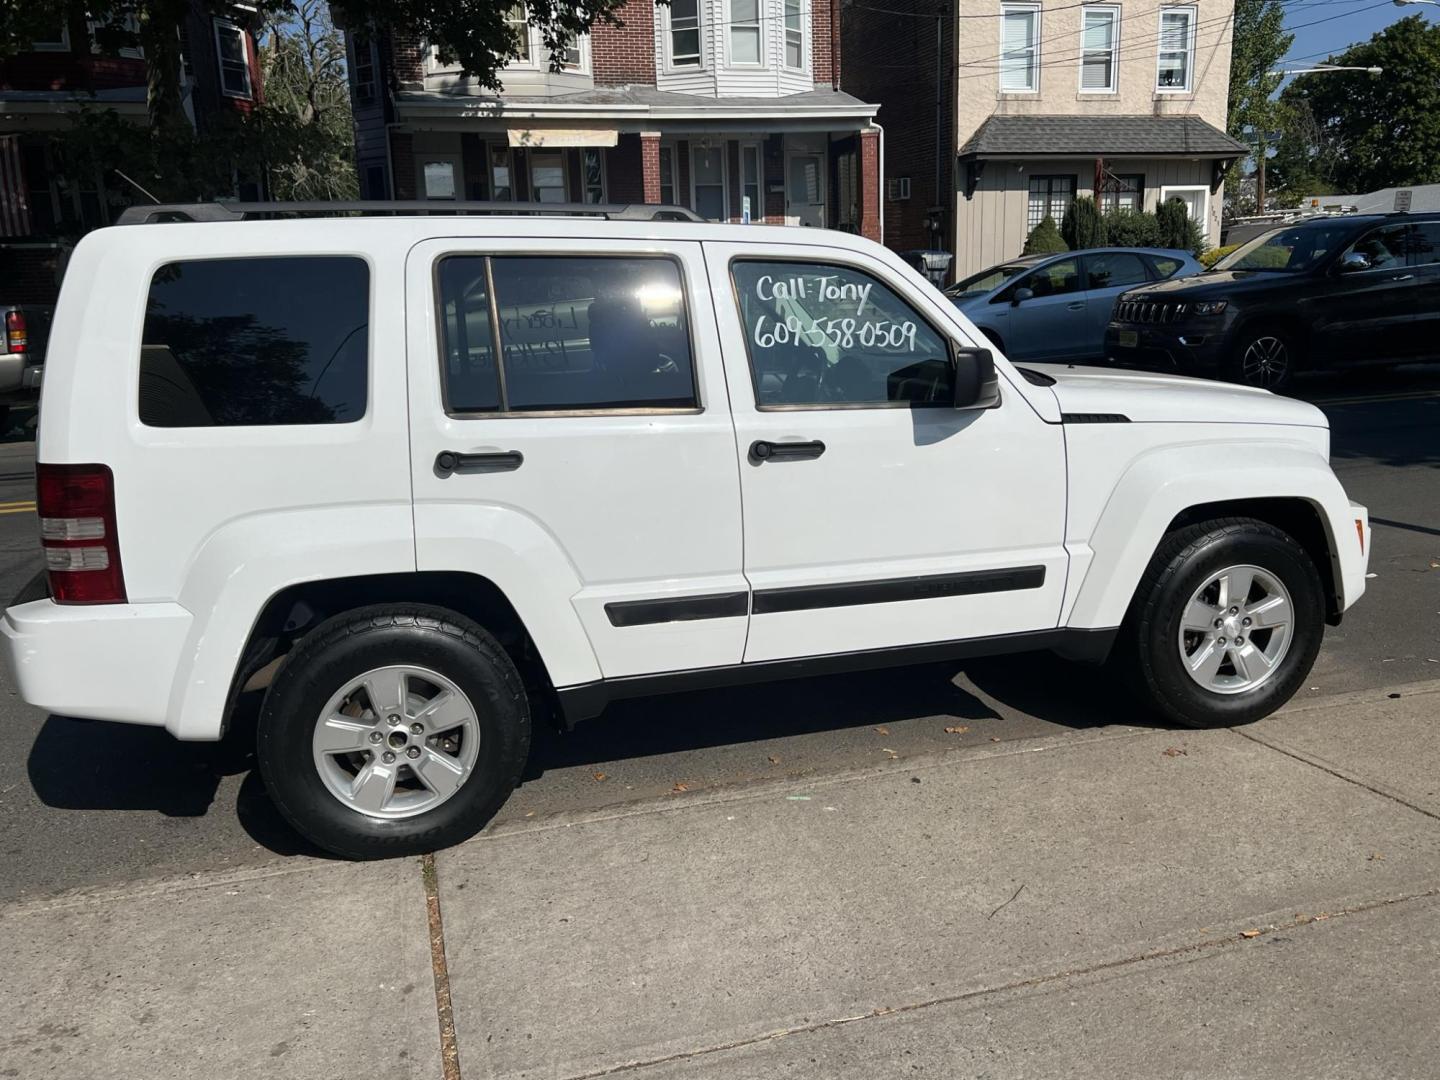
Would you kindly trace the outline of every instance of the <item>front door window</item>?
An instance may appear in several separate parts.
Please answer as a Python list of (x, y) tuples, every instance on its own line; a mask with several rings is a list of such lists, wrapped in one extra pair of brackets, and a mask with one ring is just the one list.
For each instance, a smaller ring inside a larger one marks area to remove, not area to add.
[(816, 153), (793, 153), (788, 156), (787, 169), (787, 192), (788, 214), (797, 224), (816, 227), (824, 226), (825, 197), (824, 192), (824, 156)]
[(724, 160), (722, 146), (700, 147), (694, 148), (692, 164), (696, 212), (708, 220), (724, 220), (727, 216), (725, 207)]

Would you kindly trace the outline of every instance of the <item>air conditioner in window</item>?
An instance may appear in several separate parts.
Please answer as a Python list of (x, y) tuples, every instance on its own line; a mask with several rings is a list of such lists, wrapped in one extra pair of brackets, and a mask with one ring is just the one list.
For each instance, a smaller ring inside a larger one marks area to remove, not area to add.
[(887, 193), (890, 200), (895, 201), (908, 200), (911, 196), (911, 177), (906, 177), (890, 178), (887, 183)]

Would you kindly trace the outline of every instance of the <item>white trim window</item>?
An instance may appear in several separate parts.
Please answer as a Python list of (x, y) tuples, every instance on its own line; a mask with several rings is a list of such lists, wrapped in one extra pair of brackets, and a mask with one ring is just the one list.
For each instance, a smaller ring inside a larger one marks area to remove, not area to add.
[(1033, 93), (1038, 90), (1039, 72), (1040, 6), (1035, 4), (1008, 4), (1002, 4), (999, 86), (1001, 93)]
[(729, 64), (737, 66), (760, 66), (764, 63), (763, 44), (763, 25), (761, 15), (761, 0), (729, 0), (728, 36)]
[(509, 60), (508, 64), (528, 65), (532, 62), (531, 37), (527, 14), (524, 4), (515, 4), (506, 11), (505, 20), (507, 26), (518, 38), (518, 54)]
[(1120, 7), (1095, 5), (1082, 8), (1082, 57), (1079, 89), (1081, 93), (1115, 93), (1117, 88)]
[(702, 68), (702, 37), (700, 0), (673, 0), (668, 9), (667, 60), (671, 68)]
[(1156, 90), (1160, 93), (1186, 93), (1191, 92), (1194, 66), (1196, 9), (1192, 7), (1161, 7), (1160, 12), (1160, 25)]
[(1162, 204), (1172, 198), (1178, 198), (1185, 204), (1188, 216), (1197, 223), (1202, 239), (1208, 243), (1210, 234), (1210, 189), (1203, 185), (1161, 185), (1157, 203)]
[(243, 28), (228, 20), (217, 18), (213, 20), (221, 92), (224, 96), (239, 99), (251, 99), (252, 93), (249, 47), (249, 36)]
[(489, 162), (490, 198), (495, 201), (511, 201), (515, 199), (514, 178), (511, 151), (507, 145), (491, 143), (489, 147), (488, 154)]
[(791, 69), (803, 69), (805, 65), (805, 46), (804, 15), (808, 9), (801, 0), (783, 0), (784, 8), (784, 66)]
[(541, 203), (563, 203), (568, 201), (564, 150), (558, 149), (551, 150), (531, 149), (527, 155), (530, 173), (530, 201)]
[(603, 149), (596, 147), (587, 147), (581, 149), (581, 162), (583, 182), (583, 195), (585, 203), (596, 204), (606, 203), (605, 166), (605, 155)]

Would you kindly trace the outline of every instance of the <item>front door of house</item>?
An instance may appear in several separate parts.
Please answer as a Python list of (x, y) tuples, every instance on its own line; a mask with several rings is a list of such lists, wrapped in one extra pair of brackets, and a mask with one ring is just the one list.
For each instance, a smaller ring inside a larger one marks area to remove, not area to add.
[(786, 158), (787, 198), (786, 215), (787, 223), (816, 227), (823, 227), (825, 223), (825, 157), (824, 153), (804, 152), (790, 152)]

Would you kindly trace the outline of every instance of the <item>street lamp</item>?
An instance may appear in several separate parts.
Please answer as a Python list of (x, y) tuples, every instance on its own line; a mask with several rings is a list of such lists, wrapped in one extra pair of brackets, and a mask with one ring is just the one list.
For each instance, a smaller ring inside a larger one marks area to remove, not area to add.
[[(1284, 69), (1272, 71), (1266, 74), (1277, 76), (1292, 76), (1311, 73), (1324, 73), (1354, 71), (1362, 72), (1375, 76), (1382, 74), (1384, 69), (1377, 66), (1366, 67), (1321, 64), (1310, 67), (1298, 69)], [(1396, 0), (1397, 4), (1421, 2), (1419, 0)], [(1431, 2), (1440, 7), (1440, 0), (1425, 0)]]
[(1419, 5), (1424, 4), (1432, 6), (1440, 6), (1440, 0), (1393, 0), (1395, 6), (1400, 7), (1411, 5)]

